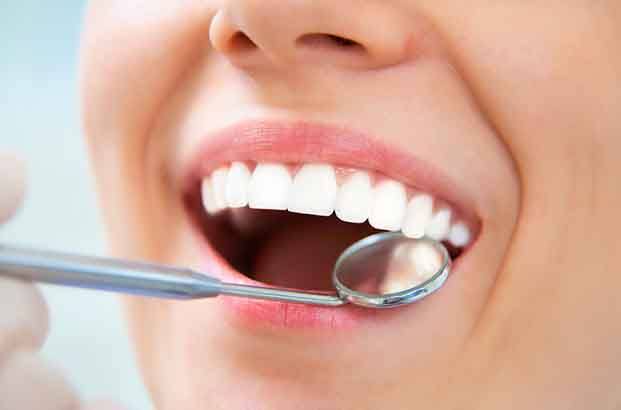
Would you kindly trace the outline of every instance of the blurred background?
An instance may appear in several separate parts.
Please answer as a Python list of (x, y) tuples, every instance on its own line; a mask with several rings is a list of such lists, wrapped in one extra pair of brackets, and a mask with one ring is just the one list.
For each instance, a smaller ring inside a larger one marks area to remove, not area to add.
[[(30, 177), (29, 193), (21, 212), (7, 225), (0, 227), (0, 241), (24, 244), (58, 250), (92, 254), (105, 254), (105, 244), (80, 126), (77, 87), (77, 53), (82, 14), (86, 1), (66, 0), (58, 4), (43, 2), (39, 0), (3, 0), (0, 7), (0, 116), (0, 150), (16, 152), (28, 161)], [(45, 287), (44, 292), (51, 310), (52, 329), (44, 350), (45, 356), (62, 369), (76, 388), (87, 399), (114, 398), (135, 410), (145, 410), (151, 408), (136, 368), (117, 296), (84, 291)]]

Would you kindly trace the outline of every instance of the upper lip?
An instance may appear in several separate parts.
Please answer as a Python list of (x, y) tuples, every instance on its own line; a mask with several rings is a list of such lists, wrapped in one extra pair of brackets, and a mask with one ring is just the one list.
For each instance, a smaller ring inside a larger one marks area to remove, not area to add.
[[(365, 133), (340, 127), (298, 121), (252, 120), (233, 125), (206, 136), (183, 168), (185, 172), (180, 182), (185, 197), (191, 199), (190, 204), (194, 208), (201, 180), (221, 165), (236, 161), (295, 163), (324, 162), (334, 165), (376, 171), (416, 189), (429, 193), (449, 204), (472, 227), (480, 225), (472, 198), (429, 161), (403, 152), (399, 148), (382, 143), (379, 139)], [(234, 298), (225, 299), (225, 312), (237, 312), (237, 318), (252, 326), (256, 326), (257, 320), (266, 321), (271, 325), (301, 328), (322, 328), (349, 327), (361, 318), (374, 319), (376, 315), (365, 309), (352, 307), (335, 309), (313, 306), (299, 306), (281, 302), (251, 301)], [(204, 239), (201, 245), (207, 257), (202, 268), (222, 280), (264, 286), (234, 270)], [(460, 266), (456, 263), (453, 270)]]

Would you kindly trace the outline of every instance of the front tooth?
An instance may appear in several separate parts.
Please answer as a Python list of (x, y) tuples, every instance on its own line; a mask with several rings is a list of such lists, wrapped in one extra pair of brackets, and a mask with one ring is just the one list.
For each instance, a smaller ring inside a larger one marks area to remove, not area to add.
[(469, 228), (464, 224), (460, 222), (453, 225), (450, 230), (448, 237), (449, 242), (456, 247), (463, 247), (467, 245), (470, 241), (471, 236)]
[(220, 209), (227, 208), (226, 195), (226, 186), (228, 170), (228, 167), (222, 167), (217, 169), (212, 173), (211, 177), (214, 197), (216, 206)]
[(294, 178), (292, 187), (289, 195), (288, 210), (292, 212), (323, 216), (328, 216), (332, 214), (337, 192), (337, 186), (334, 168), (330, 165), (324, 164), (306, 164), (301, 167)]
[(427, 194), (420, 194), (412, 197), (408, 205), (405, 218), (402, 226), (402, 230), (405, 235), (412, 238), (419, 238), (424, 236), (426, 227), (432, 218), (433, 206), (433, 198)]
[(221, 209), (217, 206), (213, 188), (211, 180), (209, 177), (205, 177), (202, 181), (201, 186), (201, 194), (203, 205), (208, 214), (212, 215), (216, 213)]
[(228, 206), (234, 208), (245, 207), (248, 203), (248, 186), (251, 178), (251, 174), (247, 166), (241, 162), (233, 162), (230, 167), (226, 183), (225, 195)]
[(335, 212), (338, 218), (346, 222), (355, 223), (362, 223), (366, 221), (369, 216), (369, 212), (373, 198), (372, 194), (371, 179), (368, 173), (360, 171), (351, 175), (339, 189), (336, 201)]
[(406, 207), (406, 191), (404, 185), (398, 182), (391, 180), (385, 180), (377, 184), (373, 192), (373, 202), (369, 218), (369, 222), (374, 228), (394, 231), (400, 229)]
[(287, 168), (283, 164), (269, 163), (262, 163), (257, 165), (251, 177), (248, 190), (248, 200), (250, 208), (259, 209), (263, 209), (286, 210), (290, 190), (292, 183), (292, 178)]
[(448, 208), (443, 208), (436, 212), (431, 218), (425, 230), (426, 235), (435, 240), (442, 240), (446, 238), (449, 233), (450, 227), (451, 212)]

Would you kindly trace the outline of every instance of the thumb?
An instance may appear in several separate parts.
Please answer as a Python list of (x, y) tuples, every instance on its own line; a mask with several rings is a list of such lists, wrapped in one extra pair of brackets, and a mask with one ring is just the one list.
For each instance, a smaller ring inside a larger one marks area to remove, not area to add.
[(22, 202), (25, 190), (26, 180), (26, 170), (24, 162), (20, 160), (15, 156), (7, 153), (0, 153), (0, 224), (10, 218)]

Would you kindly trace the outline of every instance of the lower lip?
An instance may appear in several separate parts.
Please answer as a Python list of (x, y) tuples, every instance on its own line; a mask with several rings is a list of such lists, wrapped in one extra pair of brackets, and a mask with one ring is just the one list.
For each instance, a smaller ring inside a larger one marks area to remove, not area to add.
[[(337, 329), (348, 330), (364, 321), (373, 320), (378, 311), (359, 307), (352, 305), (345, 305), (337, 307), (326, 307), (246, 298), (229, 296), (221, 296), (218, 305), (222, 307), (222, 317), (228, 318), (230, 322), (243, 327), (260, 328), (313, 329)], [(267, 284), (255, 281), (235, 270), (201, 237), (203, 245), (203, 269), (223, 281), (238, 284), (266, 287), (270, 287)]]

